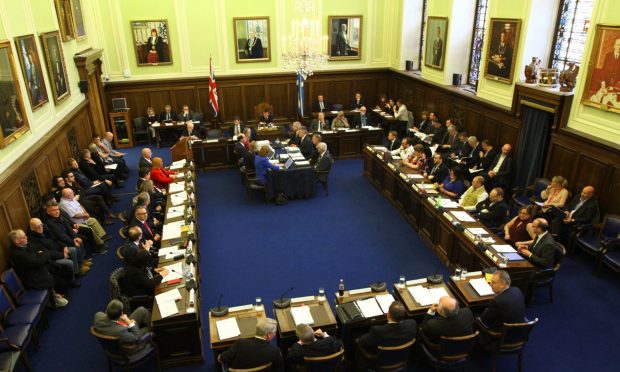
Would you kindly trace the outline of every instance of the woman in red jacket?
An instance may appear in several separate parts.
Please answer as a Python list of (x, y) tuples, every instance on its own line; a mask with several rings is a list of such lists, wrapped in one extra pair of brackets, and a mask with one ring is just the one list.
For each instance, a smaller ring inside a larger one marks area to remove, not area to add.
[(157, 157), (152, 159), (151, 179), (157, 188), (167, 189), (169, 184), (174, 181), (174, 176), (175, 172), (167, 170), (163, 167), (163, 162), (161, 158)]

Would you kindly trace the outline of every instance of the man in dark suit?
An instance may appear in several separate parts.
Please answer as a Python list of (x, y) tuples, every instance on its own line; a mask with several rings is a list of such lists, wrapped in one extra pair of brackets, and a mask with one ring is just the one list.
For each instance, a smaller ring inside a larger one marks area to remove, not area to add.
[(359, 109), (363, 106), (365, 105), (365, 101), (361, 93), (357, 92), (356, 94), (355, 92), (355, 97), (353, 100), (350, 105), (350, 109), (353, 110)]
[(461, 153), (465, 159), (461, 160), (460, 164), (465, 166), (469, 169), (476, 165), (480, 162), (480, 152), (483, 150), (478, 140), (475, 136), (470, 136), (467, 141), (468, 145), (467, 149), (470, 152), (466, 153), (462, 150)]
[(314, 133), (324, 130), (329, 130), (330, 128), (329, 121), (325, 119), (325, 115), (323, 112), (319, 112), (317, 118), (312, 121), (310, 130)]
[(367, 109), (364, 105), (360, 109), (360, 114), (358, 115), (354, 115), (353, 118), (353, 128), (358, 128), (366, 126), (375, 126), (375, 122), (372, 118), (372, 116), (367, 115)]
[(137, 226), (142, 232), (142, 240), (144, 244), (147, 240), (152, 240), (155, 247), (159, 248), (161, 241), (161, 232), (160, 228), (156, 223), (156, 222), (149, 218), (147, 209), (143, 207), (137, 207), (134, 211), (134, 215), (130, 223), (130, 226)]
[(241, 122), (239, 117), (235, 117), (233, 122), (230, 126), (229, 129), (229, 133), (231, 137), (237, 135), (237, 136), (244, 133), (245, 129), (245, 125)]
[(593, 197), (595, 190), (593, 186), (585, 186), (579, 195), (575, 195), (571, 201), (564, 206), (564, 216), (555, 218), (552, 222), (551, 233), (558, 234), (566, 241), (570, 241), (571, 236), (576, 232), (575, 229), (577, 226), (589, 224), (595, 225), (599, 220), (599, 204)]
[(326, 182), (328, 177), (328, 173), (334, 161), (330, 154), (327, 150), (327, 143), (321, 142), (316, 146), (318, 153), (318, 157), (314, 166), (315, 175), (317, 179), (322, 182)]
[(152, 152), (150, 148), (143, 148), (141, 151), (141, 156), (139, 160), (138, 169), (147, 168), (151, 169), (152, 165)]
[(431, 131), (432, 137), (431, 143), (432, 145), (437, 144), (441, 144), (447, 132), (447, 128), (443, 125), (438, 121), (437, 121), (432, 122), (430, 133)]
[(86, 149), (80, 151), (80, 155), (79, 168), (89, 179), (93, 181), (97, 180), (102, 182), (108, 180), (120, 188), (124, 185), (124, 181), (117, 178), (116, 174), (109, 173), (92, 159), (90, 150)]
[[(132, 226), (128, 229), (127, 236), (127, 241), (122, 245), (120, 249), (120, 253), (123, 259), (126, 264), (131, 264), (132, 260), (139, 250), (144, 250), (149, 251), (153, 244), (153, 240), (145, 240), (143, 244), (142, 239), (142, 230), (137, 226)], [(159, 259), (158, 257), (153, 257), (150, 262), (149, 267), (157, 267)]]
[(325, 97), (321, 94), (320, 93), (317, 97), (317, 101), (313, 103), (313, 112), (326, 112), (330, 110), (330, 107), (328, 103), (324, 98)]
[(256, 333), (255, 337), (246, 339), (241, 339), (235, 342), (232, 347), (218, 356), (218, 361), (222, 363), (226, 363), (228, 367), (236, 368), (240, 369), (245, 368), (254, 368), (271, 362), (273, 370), (278, 371), (284, 371), (284, 365), (281, 353), (277, 347), (270, 345), (270, 342), (276, 337), (277, 329), (277, 323), (274, 319), (268, 318), (261, 318), (256, 325)]
[(615, 38), (613, 45), (613, 50), (607, 53), (603, 62), (601, 71), (601, 75), (606, 84), (607, 87), (620, 88), (620, 38)]
[(415, 320), (411, 319), (406, 319), (406, 310), (403, 304), (398, 301), (394, 301), (390, 306), (387, 315), (388, 324), (372, 326), (367, 333), (360, 337), (357, 341), (359, 348), (365, 353), (358, 353), (359, 357), (357, 358), (358, 366), (362, 369), (368, 364), (368, 360), (364, 356), (364, 354), (377, 354), (377, 346), (398, 346), (412, 340), (416, 337), (417, 325)]
[(420, 329), (424, 343), (432, 347), (440, 342), (442, 336), (450, 337), (465, 336), (473, 333), (473, 314), (469, 308), (464, 308), (460, 309), (457, 301), (451, 297), (445, 296), (439, 299), (439, 303), (431, 305), (424, 319)]
[(459, 133), (459, 137), (457, 142), (454, 146), (450, 155), (451, 158), (454, 159), (460, 158), (465, 155), (463, 154), (469, 154), (471, 150), (469, 147), (468, 142), (467, 143), (468, 136), (467, 132), (464, 131)]
[(314, 149), (310, 159), (310, 164), (315, 165), (319, 157), (319, 153), (318, 148), (317, 149), (318, 144), (322, 142), (322, 136), (319, 134), (313, 134), (312, 137), (312, 143), (314, 147)]
[(294, 121), (296, 122), (293, 122), (289, 131), (289, 145), (299, 146), (299, 139), (298, 132), (301, 127), (301, 123), (298, 121)]
[(185, 122), (192, 121), (193, 119), (193, 112), (190, 110), (188, 105), (183, 105), (182, 110), (182, 111), (178, 116), (179, 121)]
[(491, 229), (496, 229), (502, 225), (505, 222), (508, 215), (509, 207), (504, 198), (503, 188), (497, 187), (492, 189), (487, 199), (481, 202), (476, 205), (476, 210), (478, 214), (478, 220)]
[(174, 122), (178, 121), (178, 117), (177, 113), (172, 111), (172, 109), (171, 105), (166, 105), (165, 108), (164, 112), (160, 113), (159, 117), (159, 121), (160, 123), (165, 122)]
[(131, 315), (127, 316), (124, 312), (124, 307), (122, 302), (117, 299), (113, 299), (108, 304), (105, 312), (97, 312), (94, 317), (94, 328), (99, 333), (107, 336), (118, 337), (121, 343), (129, 345), (133, 344), (137, 344), (144, 340), (146, 335), (150, 332), (151, 314), (145, 307), (138, 307)]
[(487, 172), (483, 176), (485, 179), (485, 184), (489, 185), (489, 187), (501, 187), (505, 189), (509, 187), (512, 168), (512, 159), (510, 155), (511, 149), (511, 145), (509, 144), (502, 145), (501, 154), (496, 155)]
[(292, 367), (303, 364), (304, 357), (319, 357), (331, 355), (339, 351), (341, 347), (340, 341), (330, 336), (319, 328), (315, 332), (309, 325), (301, 324), (296, 327), (296, 335), (300, 340), (289, 349), (286, 359), (287, 365)]
[(307, 134), (307, 129), (302, 126), (298, 132), (299, 140), (299, 144), (298, 146), (302, 154), (306, 159), (310, 159), (315, 149), (311, 139)]
[(428, 111), (422, 111), (421, 116), (422, 120), (418, 125), (418, 126), (413, 128), (414, 131), (418, 131), (422, 133), (429, 134), (430, 132), (432, 121), (428, 118), (429, 114)]
[(477, 170), (478, 169), (482, 170), (482, 175), (486, 174), (489, 170), (492, 163), (494, 162), (495, 158), (498, 154), (497, 150), (488, 139), (484, 139), (481, 143), (482, 151), (479, 155), (480, 155), (480, 159), (479, 163), (475, 166)]
[(450, 153), (454, 151), (455, 147), (459, 142), (459, 138), (457, 129), (455, 125), (450, 124), (447, 128), (447, 132), (444, 137), (436, 151), (442, 153)]
[(234, 150), (238, 158), (239, 166), (244, 166), (247, 168), (254, 168), (254, 155), (251, 151), (246, 148), (244, 144), (245, 138), (245, 134), (238, 134), (237, 141), (235, 145)]
[(425, 175), (435, 183), (442, 183), (449, 173), (449, 168), (443, 163), (443, 159), (440, 153), (435, 153), (433, 157), (433, 163), (432, 167), (429, 167), (429, 173)]
[(555, 265), (556, 245), (555, 240), (549, 232), (549, 226), (547, 221), (543, 218), (536, 218), (532, 224), (532, 230), (536, 236), (534, 240), (530, 242), (521, 242), (522, 244), (517, 244), (518, 252), (537, 268), (544, 269), (551, 268)]
[(387, 142), (386, 146), (389, 152), (399, 149), (401, 145), (401, 141), (398, 139), (396, 131), (390, 131), (388, 134), (387, 138)]

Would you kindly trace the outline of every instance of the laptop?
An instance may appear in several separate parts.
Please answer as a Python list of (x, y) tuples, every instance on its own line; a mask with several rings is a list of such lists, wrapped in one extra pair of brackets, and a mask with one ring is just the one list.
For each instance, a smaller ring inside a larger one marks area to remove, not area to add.
[(286, 162), (285, 162), (284, 166), (284, 170), (285, 170), (289, 169), (294, 162), (294, 161), (290, 156)]
[(127, 103), (125, 98), (113, 98), (112, 101), (112, 108), (114, 112), (119, 112), (128, 111)]

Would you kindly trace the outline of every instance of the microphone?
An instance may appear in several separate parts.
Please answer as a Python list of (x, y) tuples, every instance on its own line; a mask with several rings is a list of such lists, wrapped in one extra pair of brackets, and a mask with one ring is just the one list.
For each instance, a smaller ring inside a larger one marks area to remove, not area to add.
[(210, 309), (210, 313), (214, 316), (216, 317), (220, 317), (226, 315), (228, 312), (228, 307), (224, 306), (221, 306), (221, 301), (223, 297), (223, 294), (220, 294), (220, 296), (218, 300), (217, 307), (214, 307)]
[(274, 299), (273, 302), (274, 307), (281, 309), (287, 308), (290, 306), (291, 302), (291, 298), (285, 298), (284, 296), (290, 292), (295, 288), (291, 287), (282, 293), (279, 299)]
[(173, 260), (177, 260), (182, 258), (186, 255), (182, 254), (179, 254), (175, 256), (174, 255)]
[(441, 264), (440, 262), (436, 267), (434, 271), (435, 273), (431, 275), (430, 275), (426, 278), (428, 283), (435, 284), (439, 284), (443, 282), (443, 275), (438, 273), (439, 268)]

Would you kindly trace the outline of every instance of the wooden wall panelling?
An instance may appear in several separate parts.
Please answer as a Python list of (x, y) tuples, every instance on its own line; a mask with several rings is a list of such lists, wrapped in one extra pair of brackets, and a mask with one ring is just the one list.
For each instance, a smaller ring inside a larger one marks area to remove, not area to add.
[(575, 193), (580, 190), (585, 186), (589, 185), (594, 186), (597, 191), (605, 188), (608, 169), (608, 165), (604, 162), (590, 156), (582, 154), (579, 158), (578, 162), (574, 168), (576, 172), (571, 176), (575, 178), (567, 181), (571, 184), (570, 189), (574, 190)]
[[(218, 90), (219, 96), (219, 103), (222, 116), (226, 118), (230, 118), (231, 123), (232, 119), (235, 115), (240, 115), (245, 122), (246, 119), (244, 115), (243, 110), (242, 88), (238, 86), (230, 86)], [(212, 110), (208, 110), (210, 115)], [(208, 89), (207, 94), (208, 96)]]
[(8, 234), (12, 229), (9, 220), (9, 216), (7, 212), (6, 208), (4, 204), (0, 204), (0, 268), (3, 272), (8, 266), (9, 258), (8, 259), (9, 254), (8, 252), (9, 246), (9, 242), (7, 238)]
[(50, 166), (50, 169), (53, 175), (60, 175), (63, 169), (65, 169), (66, 159), (70, 156), (64, 157), (61, 155), (60, 148), (64, 146), (63, 142), (67, 142), (63, 136), (63, 140), (59, 141), (53, 151), (49, 154), (48, 158)]
[[(147, 94), (149, 106), (153, 106), (157, 113), (163, 112), (166, 104), (172, 104), (171, 95), (171, 91), (168, 89), (163, 89), (159, 90), (149, 90)], [(175, 110), (175, 107), (172, 107), (173, 111)]]
[(164, 110), (164, 106), (160, 107), (154, 106), (149, 102), (145, 93), (136, 91), (137, 92), (131, 92), (131, 94), (126, 94), (125, 97), (127, 101), (127, 105), (130, 109), (130, 113), (133, 118), (144, 116), (146, 116), (147, 108), (151, 106), (154, 108), (156, 114), (158, 114)]
[(267, 90), (266, 101), (270, 103), (273, 107), (273, 114), (272, 112), (274, 118), (288, 118), (291, 114), (289, 111), (290, 104), (289, 100), (288, 83), (281, 83), (273, 84), (267, 84), (266, 87)]
[(349, 109), (350, 104), (354, 98), (354, 92), (353, 85), (351, 80), (341, 80), (339, 81), (333, 81), (330, 85), (331, 92), (330, 93), (331, 101), (328, 103), (332, 104), (342, 104), (344, 109)]
[[(266, 102), (267, 98), (265, 92), (265, 85), (247, 85), (242, 87), (242, 95), (244, 103), (243, 106), (243, 116), (245, 117), (245, 121), (250, 122), (257, 122), (258, 118), (258, 114), (256, 112), (256, 106), (262, 102)], [(269, 102), (268, 103), (273, 104)]]
[(49, 159), (54, 156), (53, 151), (45, 156), (39, 164), (34, 167), (36, 178), (41, 195), (47, 193), (51, 188), (51, 184), (53, 176), (61, 175), (58, 173), (52, 173), (52, 171), (49, 163)]
[(195, 111), (199, 111), (195, 108), (197, 105), (197, 100), (195, 100), (195, 96), (193, 87), (182, 87), (184, 88), (173, 89), (171, 90), (172, 98), (171, 104), (174, 112), (175, 111), (178, 113), (182, 112), (182, 107), (185, 103), (189, 105), (190, 110)]
[(596, 192), (599, 196), (599, 200), (605, 201), (601, 204), (601, 218), (603, 215), (603, 213), (611, 213), (620, 214), (620, 193), (617, 191), (620, 190), (620, 169), (620, 166), (610, 167), (610, 174), (604, 188)]
[(578, 154), (571, 148), (558, 143), (552, 142), (548, 150), (547, 160), (544, 174), (545, 178), (551, 179), (554, 175), (561, 175), (567, 178), (570, 183), (572, 178), (574, 180), (573, 173), (576, 168), (575, 166)]
[(481, 127), (478, 131), (478, 138), (480, 142), (484, 139), (489, 139), (494, 146), (499, 145), (498, 141), (499, 133), (503, 125), (498, 121), (494, 119), (489, 117), (485, 117), (483, 122), (481, 123)]
[(482, 117), (480, 113), (469, 108), (466, 112), (465, 117), (466, 118), (463, 124), (463, 130), (467, 132), (469, 136), (473, 134), (473, 133), (477, 133), (478, 129), (479, 122), (480, 122)]
[(4, 203), (8, 213), (10, 226), (11, 229), (15, 229), (19, 228), (26, 229), (30, 216), (28, 211), (28, 207), (22, 191), (21, 187), (14, 188), (12, 193), (10, 193)]
[(41, 205), (41, 201), (44, 190), (49, 190), (50, 186), (44, 189), (39, 188), (39, 185), (35, 171), (31, 170), (31, 171), (27, 173), (25, 177), (22, 178), (21, 187), (22, 194), (24, 198), (25, 203), (27, 207), (29, 217), (39, 216), (39, 210)]

